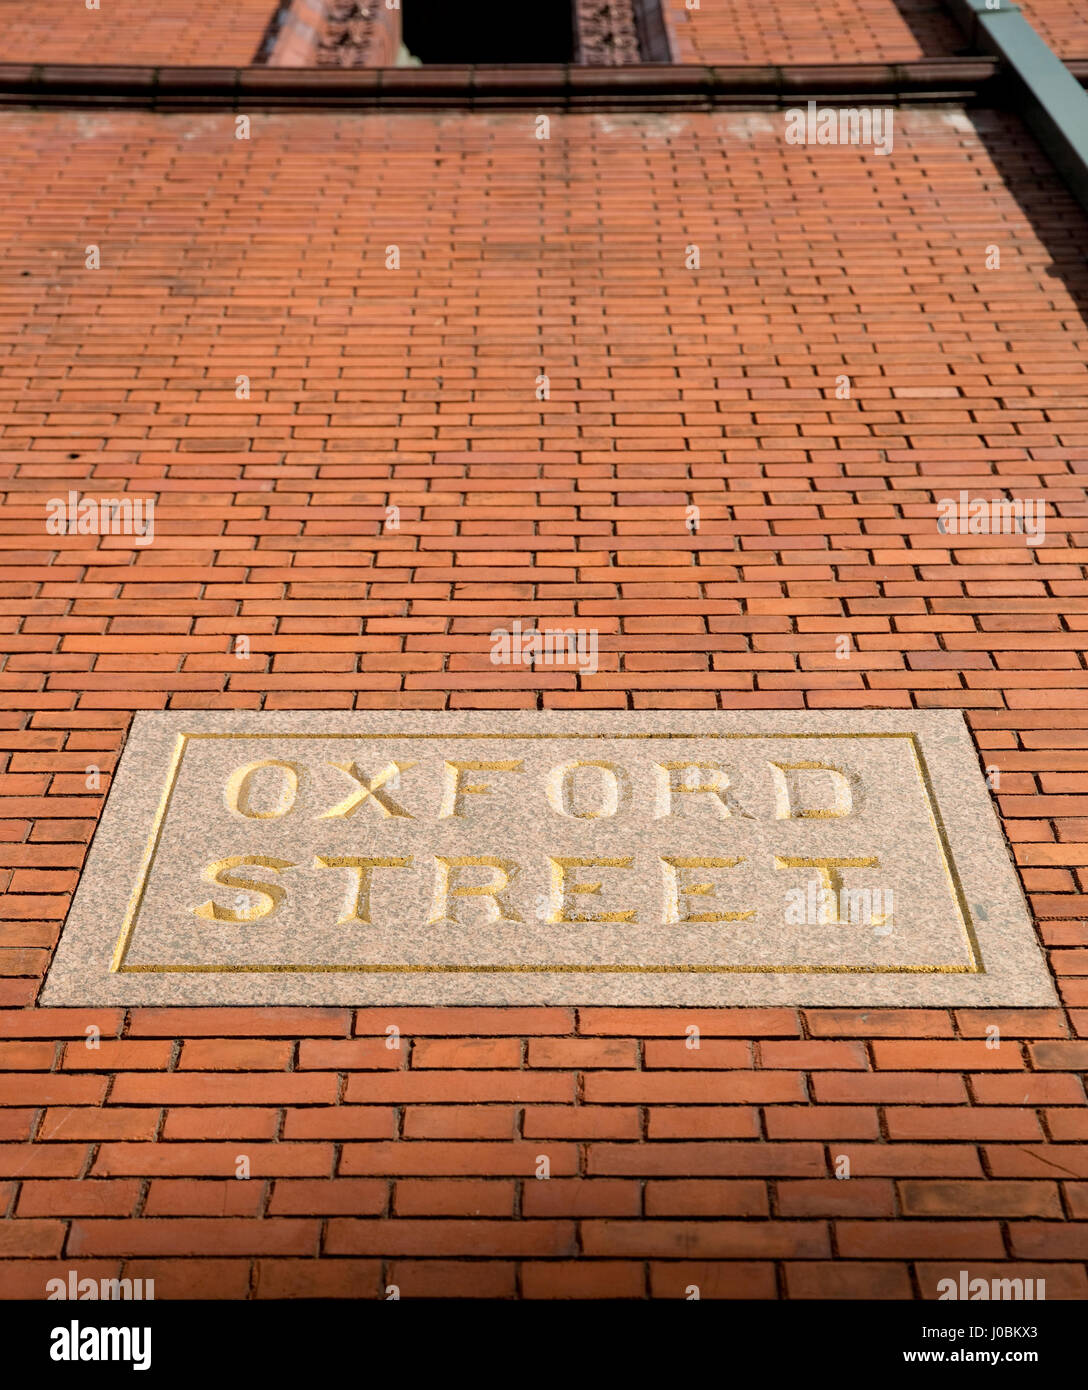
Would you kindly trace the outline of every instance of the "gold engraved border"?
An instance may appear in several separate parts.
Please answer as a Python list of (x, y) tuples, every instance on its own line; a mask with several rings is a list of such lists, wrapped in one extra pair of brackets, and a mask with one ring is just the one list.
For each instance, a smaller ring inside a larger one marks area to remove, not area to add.
[[(896, 732), (687, 733), (657, 732), (582, 734), (563, 732), (533, 733), (212, 733), (182, 733), (177, 736), (164, 789), (141, 860), (137, 882), (123, 921), (110, 966), (110, 973), (625, 973), (656, 974), (986, 974), (975, 929), (918, 735), (913, 731)], [(960, 918), (970, 963), (966, 965), (808, 966), (743, 965), (525, 964), (495, 965), (473, 964), (164, 964), (130, 965), (126, 961), (184, 756), (190, 740), (273, 739), (280, 741), (304, 739), (412, 740), (497, 739), (512, 741), (597, 738), (610, 740), (691, 739), (908, 739), (941, 858), (944, 873)]]

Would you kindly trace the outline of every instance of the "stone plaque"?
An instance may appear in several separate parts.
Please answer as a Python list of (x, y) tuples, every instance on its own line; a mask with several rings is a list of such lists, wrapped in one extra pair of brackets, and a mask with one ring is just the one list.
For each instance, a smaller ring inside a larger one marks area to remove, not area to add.
[(44, 1004), (473, 1004), (556, 1003), (662, 1004), (1049, 1005), (1056, 996), (963, 718), (957, 712), (474, 713), (138, 713), (45, 987)]

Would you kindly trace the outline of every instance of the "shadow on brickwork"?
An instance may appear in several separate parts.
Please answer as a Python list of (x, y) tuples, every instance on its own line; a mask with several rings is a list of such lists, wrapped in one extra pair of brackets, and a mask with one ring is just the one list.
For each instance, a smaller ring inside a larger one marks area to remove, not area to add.
[(901, 17), (915, 39), (925, 57), (967, 56), (971, 51), (962, 30), (949, 13), (942, 0), (893, 0)]
[[(1088, 331), (1088, 218), (1032, 134), (1012, 112), (981, 110), (967, 112), (1001, 182), (1015, 200), (1053, 263), (1040, 268), (1039, 279), (1044, 294), (1050, 285), (1059, 305), (1063, 302), (1062, 289), (1071, 299), (1081, 323), (1073, 329), (1082, 343)], [(1009, 337), (1019, 336), (1016, 328), (1010, 328)], [(1030, 336), (1031, 325), (1025, 325), (1025, 336)]]

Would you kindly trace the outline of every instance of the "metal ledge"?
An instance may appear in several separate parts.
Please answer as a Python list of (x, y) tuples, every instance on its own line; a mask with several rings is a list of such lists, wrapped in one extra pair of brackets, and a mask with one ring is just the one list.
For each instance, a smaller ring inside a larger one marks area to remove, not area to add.
[(1017, 6), (1007, 0), (990, 0), (997, 8), (990, 8), (985, 0), (947, 0), (949, 9), (973, 45), (987, 55), (995, 56), (1006, 74), (1012, 105), (1042, 146), (1083, 208), (1088, 212), (1088, 95), (1083, 88), (1083, 63), (1064, 64), (1026, 20)]
[(1000, 63), (992, 57), (972, 57), (911, 63), (737, 67), (657, 64), (635, 66), (441, 67), (382, 69), (316, 69), (257, 67), (135, 67), (49, 64), (0, 65), (0, 105), (126, 107), (153, 109), (224, 108), (244, 110), (309, 108), (584, 109), (705, 109), (720, 106), (788, 104), (800, 100), (870, 99), (885, 103), (954, 102), (1000, 103), (1003, 90)]

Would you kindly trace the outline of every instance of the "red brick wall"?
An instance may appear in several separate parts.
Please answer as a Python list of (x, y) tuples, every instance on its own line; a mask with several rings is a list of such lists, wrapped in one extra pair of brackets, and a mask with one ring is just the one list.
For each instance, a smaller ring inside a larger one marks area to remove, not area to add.
[[(934, 56), (949, 56), (966, 52), (967, 40), (943, 0), (822, 0), (818, 5), (806, 0), (700, 0), (699, 9), (688, 9), (687, 0), (661, 0), (675, 62), (719, 64), (810, 64), (911, 61)], [(1088, 57), (1088, 10), (1080, 0), (1016, 0), (1025, 17), (1056, 52), (1067, 59)]]
[(1048, 45), (1061, 56), (1067, 59), (1088, 57), (1088, 11), (1079, 0), (1017, 0), (1020, 10)]
[[(5, 1294), (39, 1295), (54, 1269), (155, 1275), (158, 1296), (300, 1292), (557, 1293), (811, 1295), (928, 1293), (946, 1269), (1044, 1274), (1049, 1298), (1088, 1294), (1086, 793), (1084, 219), (1012, 117), (900, 110), (892, 157), (784, 145), (780, 113), (554, 117), (551, 142), (536, 142), (527, 114), (255, 115), (250, 142), (235, 141), (232, 114), (2, 113), (3, 145), (17, 170), (0, 211), (6, 273), (0, 292), (3, 535), (0, 858), (7, 890), (0, 927), (0, 1246)], [(32, 1005), (103, 799), (84, 785), (88, 763), (110, 769), (134, 708), (518, 708), (546, 707), (964, 708), (986, 762), (1001, 768), (1000, 807), (1065, 1003), (1047, 1011), (202, 1010), (38, 1011)], [(601, 628), (602, 670), (593, 677), (495, 671), (486, 636), (497, 621), (545, 614)], [(155, 545), (44, 534), (44, 501), (68, 490), (127, 488), (157, 498)], [(1047, 544), (938, 532), (935, 502), (958, 488), (1048, 499)], [(401, 531), (379, 535), (387, 503), (401, 508)], [(691, 1021), (704, 1033), (698, 1053), (680, 1044)], [(1000, 1051), (981, 1043), (988, 1022), (1002, 1026)], [(403, 1029), (399, 1054), (383, 1046), (390, 1022)], [(101, 246), (102, 270), (83, 269), (90, 242)], [(703, 511), (697, 536), (683, 525), (690, 502)], [(236, 1155), (250, 1155), (252, 1179), (234, 1179)], [(538, 372), (551, 376), (551, 400), (535, 400)], [(388, 244), (401, 246), (402, 269), (383, 268)]]
[(212, 65), (247, 65), (253, 61), (279, 0), (136, 0), (100, 0), (100, 9), (88, 10), (82, 0), (0, 0), (0, 60), (11, 62), (51, 62), (101, 64)]
[[(687, 10), (685, 0), (662, 0), (675, 63), (807, 63), (911, 61), (926, 56), (945, 56), (964, 51), (965, 40), (941, 0), (830, 0), (815, 6), (807, 0), (747, 0), (741, 4), (702, 0), (698, 10)], [(88, 11), (80, 0), (4, 0), (0, 8), (0, 60), (113, 64), (252, 64), (279, 0), (236, 0), (228, 5), (215, 0), (103, 0), (99, 11)], [(1044, 39), (1063, 57), (1088, 57), (1088, 16), (1079, 0), (1027, 0), (1019, 6)]]
[(806, 0), (703, 0), (697, 9), (689, 9), (685, 0), (662, 0), (674, 61), (719, 64), (810, 64), (913, 61), (928, 56), (947, 56), (963, 51), (964, 38), (941, 0), (822, 0), (818, 5)]

